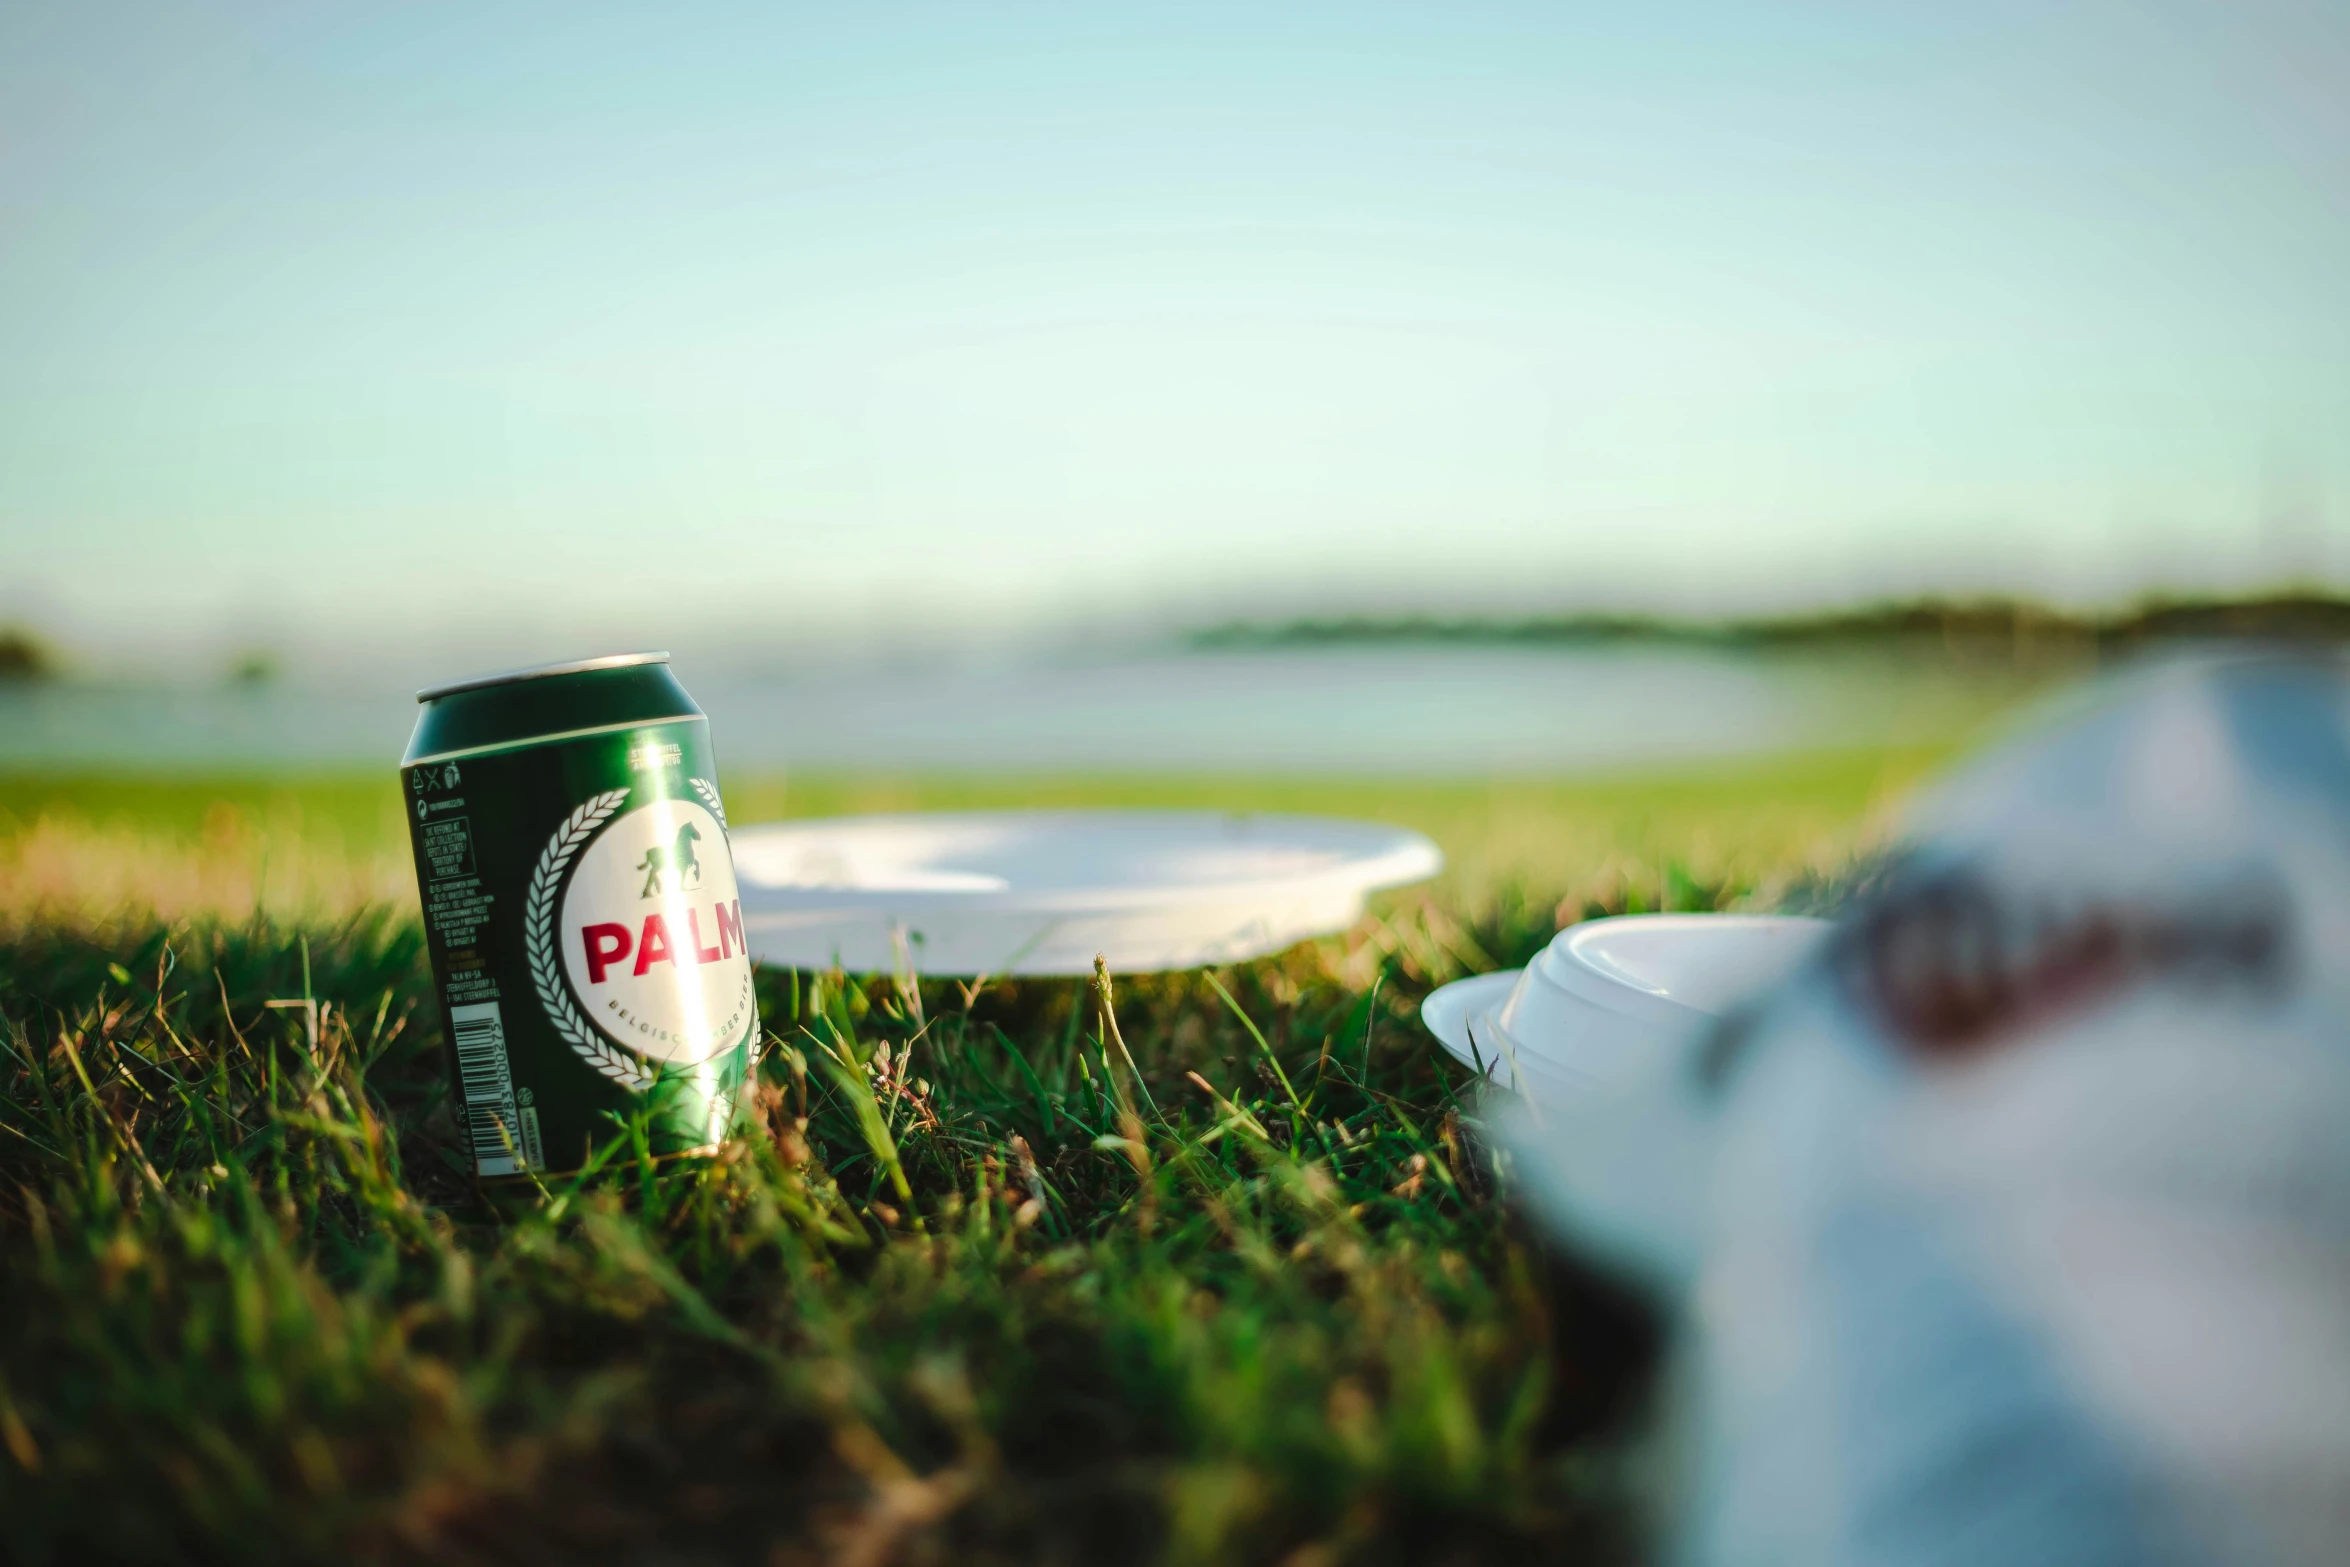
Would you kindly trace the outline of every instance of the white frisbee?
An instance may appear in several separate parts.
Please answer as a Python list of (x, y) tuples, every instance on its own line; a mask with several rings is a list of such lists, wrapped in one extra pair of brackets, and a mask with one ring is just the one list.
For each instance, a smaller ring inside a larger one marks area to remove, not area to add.
[(1166, 971), (1254, 958), (1352, 924), (1370, 891), (1425, 880), (1442, 868), (1442, 852), (1421, 834), (1381, 824), (1326, 818), (1185, 811), (1072, 810), (881, 815), (782, 822), (737, 828), (730, 836), (746, 931), (756, 960), (782, 966), (886, 973), (906, 964), (929, 976), (1090, 974), (1097, 952), (1120, 972)]
[(1528, 968), (1474, 976), (1432, 991), (1421, 1003), (1422, 1022), (1455, 1057), (1505, 1086), (1554, 1102), (1607, 1089), (1661, 1048), (1771, 989), (1811, 953), (1831, 928), (1826, 921), (1796, 916), (1693, 914), (1616, 917), (1586, 922), (1561, 932)]

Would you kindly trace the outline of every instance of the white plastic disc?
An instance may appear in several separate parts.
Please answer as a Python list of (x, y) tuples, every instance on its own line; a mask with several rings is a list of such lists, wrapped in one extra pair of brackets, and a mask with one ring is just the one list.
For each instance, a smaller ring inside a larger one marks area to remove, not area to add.
[(1715, 913), (1622, 916), (1584, 922), (1562, 932), (1527, 968), (1473, 976), (1438, 988), (1421, 1001), (1421, 1022), (1453, 1056), (1497, 1082), (1541, 1098), (1582, 1097), (1625, 1078), (1642, 1061), (1770, 990), (1817, 948), (1832, 928), (1826, 921), (1798, 916)]
[(1361, 914), (1367, 892), (1427, 879), (1442, 867), (1442, 852), (1421, 834), (1376, 823), (1296, 816), (1106, 810), (911, 814), (805, 820), (737, 828), (730, 842), (753, 956), (770, 965), (886, 973), (906, 964), (929, 976), (1090, 974), (1097, 952), (1118, 972), (1162, 971), (1244, 960), (1347, 927)]

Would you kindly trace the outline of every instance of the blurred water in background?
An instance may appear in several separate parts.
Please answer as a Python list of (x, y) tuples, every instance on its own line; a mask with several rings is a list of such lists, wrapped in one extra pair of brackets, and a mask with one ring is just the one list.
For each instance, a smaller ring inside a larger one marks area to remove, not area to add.
[[(1641, 646), (1521, 648), (1403, 645), (1185, 652), (749, 674), (680, 666), (677, 672), (711, 717), (721, 758), (734, 768), (1031, 772), (1167, 771), (1459, 775), (1570, 773), (1785, 751), (1957, 741), (2052, 677), (1884, 651), (1784, 654)], [(79, 769), (280, 773), (393, 767), (417, 713), (412, 692), (395, 688), (318, 688), (290, 680), (246, 686), (181, 687), (44, 683), (0, 685), (0, 768), (16, 771)]]

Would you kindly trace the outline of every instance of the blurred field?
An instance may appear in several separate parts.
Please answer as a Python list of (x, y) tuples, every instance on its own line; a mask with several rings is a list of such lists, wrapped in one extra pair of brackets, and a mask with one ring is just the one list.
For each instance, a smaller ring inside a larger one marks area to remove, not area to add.
[(8, 1555), (24, 1561), (892, 1562), (1457, 1563), (1625, 1557), (1638, 1478), (1623, 1447), (1656, 1341), (1632, 1302), (1542, 1253), (1510, 1216), (1508, 1167), (1482, 1146), (1466, 1078), (1416, 1028), (1418, 998), (1459, 973), (1526, 961), (1563, 922), (1605, 911), (1819, 903), (1931, 756), (1856, 752), (1675, 777), (1481, 786), (1212, 779), (1166, 782), (738, 779), (727, 793), (736, 820), (852, 809), (1103, 801), (1359, 813), (1423, 827), (1453, 856), (1442, 883), (1389, 895), (1350, 932), (1211, 975), (1117, 977), (1112, 1035), (1098, 996), (1069, 981), (900, 989), (885, 977), (762, 972), (763, 1089), (723, 1158), (667, 1168), (638, 1160), (621, 1126), (599, 1171), (500, 1194), (473, 1184), (448, 1107), (396, 795), (387, 781), (0, 779), (0, 1458)]
[[(1568, 781), (1434, 782), (1313, 778), (949, 777), (846, 775), (728, 777), (725, 787), (736, 823), (845, 812), (973, 807), (1128, 805), (1336, 814), (1392, 821), (1427, 832), (1445, 848), (1450, 867), (1434, 894), (1448, 902), (1478, 904), (1506, 887), (1660, 906), (1668, 864), (1699, 881), (1763, 891), (1834, 865), (1882, 811), (1945, 753), (1914, 748), (1829, 753), (1659, 774)], [(92, 920), (132, 911), (169, 919), (268, 910), (283, 916), (332, 916), (372, 904), (413, 911), (414, 884), (398, 787), (386, 774), (287, 779), (0, 774), (0, 917)]]

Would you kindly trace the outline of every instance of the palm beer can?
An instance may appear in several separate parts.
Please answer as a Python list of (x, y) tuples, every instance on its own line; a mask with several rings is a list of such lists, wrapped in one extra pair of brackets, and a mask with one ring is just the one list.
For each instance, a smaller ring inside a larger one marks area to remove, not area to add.
[(428, 689), (401, 773), (457, 1111), (481, 1177), (571, 1170), (641, 1116), (656, 1155), (710, 1151), (725, 1137), (759, 1037), (754, 987), (706, 717), (670, 672), (667, 653), (638, 653), (539, 667)]

